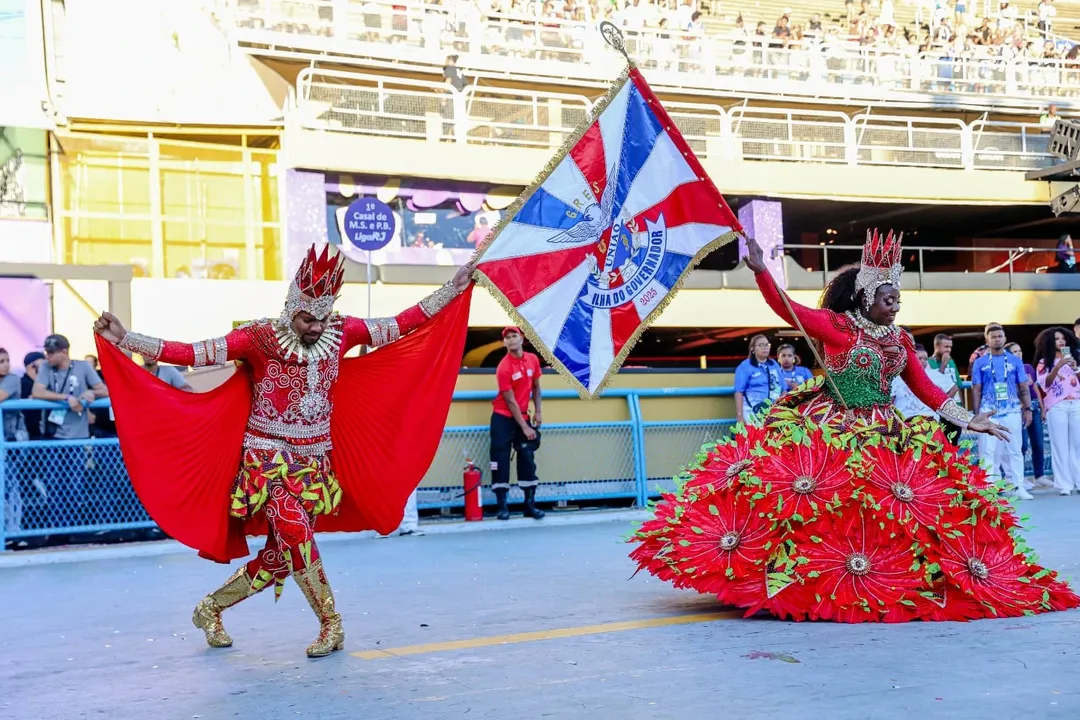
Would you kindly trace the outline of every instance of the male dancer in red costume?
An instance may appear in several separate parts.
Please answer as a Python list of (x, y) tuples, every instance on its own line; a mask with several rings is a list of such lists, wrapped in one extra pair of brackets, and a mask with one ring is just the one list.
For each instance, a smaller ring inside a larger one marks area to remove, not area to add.
[[(468, 298), (456, 304), (451, 318), (427, 322), (470, 287), (469, 266), (462, 268), (450, 283), (394, 318), (358, 319), (331, 311), (343, 281), (344, 257), (311, 249), (296, 275), (280, 317), (248, 323), (219, 338), (192, 343), (167, 342), (128, 331), (108, 312), (95, 321), (101, 358), (113, 386), (118, 432), (131, 479), (150, 515), (172, 536), (200, 550), (202, 555), (221, 562), (248, 554), (243, 535), (266, 531), (266, 545), (253, 559), (236, 569), (223, 586), (198, 602), (192, 619), (211, 647), (229, 647), (233, 642), (221, 623), (221, 612), (273, 584), (278, 597), (288, 576), (294, 577), (320, 622), (319, 637), (306, 649), (309, 657), (322, 657), (343, 648), (344, 632), (313, 536), (316, 518), (325, 517), (319, 529), (391, 531), (401, 519), (404, 504), (431, 462), (448, 410), (467, 328)], [(241, 361), (243, 370), (214, 392), (182, 398), (129, 371), (135, 366), (101, 339), (156, 362), (199, 367)], [(199, 455), (195, 463), (173, 448), (185, 439), (156, 427), (151, 434), (139, 420), (152, 408), (154, 418), (167, 418), (198, 440), (186, 455)], [(426, 332), (356, 360), (342, 360), (348, 350), (361, 344), (378, 348), (422, 327)], [(364, 407), (364, 396), (381, 396), (389, 406)], [(394, 415), (380, 429), (378, 415)], [(410, 404), (412, 416), (396, 404)]]

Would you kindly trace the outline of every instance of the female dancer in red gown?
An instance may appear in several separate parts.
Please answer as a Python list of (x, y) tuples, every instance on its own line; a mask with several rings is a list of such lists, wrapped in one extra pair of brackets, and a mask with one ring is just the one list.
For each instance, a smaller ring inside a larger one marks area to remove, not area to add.
[(689, 470), (678, 493), (663, 496), (653, 517), (636, 532), (631, 556), (642, 568), (675, 585), (717, 595), (722, 603), (796, 620), (872, 621), (955, 620), (1018, 615), (1076, 607), (1080, 600), (1051, 570), (1040, 567), (1020, 536), (1014, 512), (969, 453), (950, 442), (939, 423), (926, 418), (903, 419), (891, 404), (891, 381), (898, 375), (940, 416), (973, 432), (1003, 435), (1004, 429), (959, 407), (927, 378), (915, 356), (913, 337), (893, 324), (899, 306), (900, 238), (873, 234), (864, 248), (862, 265), (845, 269), (826, 287), (819, 310), (788, 301), (764, 268), (760, 248), (750, 239), (748, 263), (769, 306), (793, 326), (792, 312), (823, 353), (829, 376), (813, 378), (775, 403), (761, 428), (738, 426), (732, 436), (704, 450), (701, 464)]

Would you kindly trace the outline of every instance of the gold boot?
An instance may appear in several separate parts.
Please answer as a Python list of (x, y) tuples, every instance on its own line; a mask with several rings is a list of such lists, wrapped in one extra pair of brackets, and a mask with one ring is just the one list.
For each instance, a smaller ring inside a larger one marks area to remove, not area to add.
[(312, 658), (326, 656), (344, 647), (344, 634), (341, 617), (336, 611), (334, 597), (326, 578), (320, 559), (302, 571), (293, 573), (293, 577), (305, 596), (320, 622), (320, 632), (317, 638), (307, 649), (307, 656)]
[(246, 572), (246, 565), (241, 565), (229, 578), (223, 586), (206, 597), (198, 603), (194, 610), (192, 621), (195, 626), (204, 631), (208, 645), (217, 648), (223, 648), (232, 646), (232, 640), (223, 627), (221, 616), (223, 610), (236, 604), (257, 592), (252, 586), (252, 580)]

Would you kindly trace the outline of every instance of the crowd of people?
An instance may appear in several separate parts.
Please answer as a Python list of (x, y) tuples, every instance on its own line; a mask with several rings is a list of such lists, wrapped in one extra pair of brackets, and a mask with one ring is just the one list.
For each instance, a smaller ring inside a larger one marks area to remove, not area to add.
[[(1011, 486), (1017, 499), (1033, 499), (1030, 491), (1036, 488), (1053, 488), (1063, 496), (1080, 493), (1080, 375), (1078, 371), (1080, 323), (1079, 317), (1072, 328), (1054, 327), (1042, 331), (1036, 339), (1030, 364), (1025, 362), (1023, 348), (1017, 343), (1008, 341), (1005, 328), (994, 322), (984, 327), (984, 342), (968, 358), (970, 393), (967, 400), (968, 409), (976, 413), (989, 413), (994, 421), (1010, 430), (1007, 442), (989, 434), (979, 437), (978, 454), (987, 464), (991, 478), (1005, 486)], [(751, 338), (749, 356), (735, 370), (736, 418), (746, 424), (758, 426), (772, 404), (813, 376), (809, 369), (802, 365), (791, 344), (780, 345), (774, 359), (769, 338), (759, 334)], [(953, 354), (953, 337), (942, 332), (934, 337), (932, 352), (916, 343), (916, 355), (931, 381), (950, 397), (964, 402), (961, 388), (965, 383)], [(892, 383), (892, 401), (904, 418), (925, 417), (941, 421), (938, 414), (919, 399), (899, 376)], [(1053, 482), (1046, 478), (1048, 442)], [(1025, 458), (1030, 457), (1032, 473), (1026, 473)]]
[[(97, 357), (89, 354), (83, 359), (71, 358), (69, 341), (64, 335), (54, 334), (43, 339), (42, 350), (29, 352), (22, 358), (22, 374), (15, 372), (10, 353), (0, 346), (0, 402), (19, 399), (49, 401), (64, 405), (45, 410), (38, 409), (2, 411), (4, 441), (9, 442), (83, 440), (93, 438), (116, 438), (116, 428), (111, 409), (91, 408), (96, 401), (109, 397)], [(44, 451), (33, 451), (25, 447), (10, 450), (5, 467), (4, 530), (9, 533), (32, 529), (75, 527), (95, 523), (94, 516), (102, 509), (94, 507), (95, 486), (99, 490), (118, 491), (113, 497), (114, 504), (129, 503), (133, 509), (138, 505), (130, 489), (117, 488), (115, 480), (105, 476), (122, 465), (117, 448), (107, 445), (94, 447), (91, 452), (79, 445), (59, 444)], [(144, 369), (169, 385), (190, 392), (192, 388), (178, 368), (144, 360)]]
[[(973, 0), (918, 0), (912, 14), (907, 4), (889, 0), (848, 0), (833, 13), (802, 13), (788, 8), (778, 17), (751, 17), (751, 9), (725, 5), (707, 17), (699, 0), (453, 0), (433, 1), (414, 5), (365, 3), (362, 27), (350, 27), (349, 36), (368, 42), (412, 43), (427, 48), (570, 62), (604, 57), (603, 42), (594, 28), (603, 20), (621, 27), (629, 50), (642, 66), (684, 72), (737, 72), (799, 80), (826, 73), (831, 81), (866, 83), (897, 87), (974, 92), (997, 92), (1005, 84), (1014, 92), (1037, 92), (1041, 95), (1071, 94), (1062, 84), (1075, 85), (1080, 78), (1080, 47), (1053, 34), (1057, 12), (1054, 0), (1040, 0), (1036, 10), (1021, 12), (1011, 0), (997, 0), (989, 13)], [(332, 34), (333, 8), (329, 7), (306, 24), (294, 15), (240, 17), (236, 23), (282, 31)]]

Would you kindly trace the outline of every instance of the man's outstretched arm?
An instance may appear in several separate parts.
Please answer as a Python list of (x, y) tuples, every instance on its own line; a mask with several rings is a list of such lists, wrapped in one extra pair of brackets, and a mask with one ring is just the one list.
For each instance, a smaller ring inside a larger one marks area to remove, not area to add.
[(224, 364), (229, 361), (243, 358), (251, 350), (250, 335), (240, 330), (235, 330), (222, 337), (188, 343), (168, 341), (126, 330), (117, 318), (105, 311), (94, 324), (95, 332), (119, 347), (153, 361), (176, 365), (198, 367)]
[(392, 317), (366, 319), (349, 316), (345, 317), (343, 337), (343, 346), (346, 351), (358, 345), (377, 347), (393, 342), (417, 329), (443, 309), (455, 298), (468, 287), (470, 281), (471, 266), (467, 265), (460, 268), (452, 281), (444, 285), (415, 305)]

